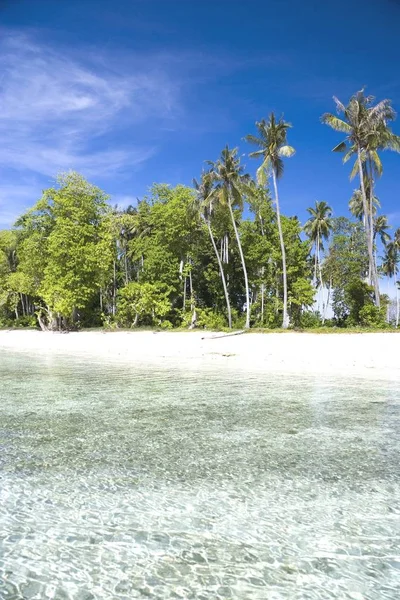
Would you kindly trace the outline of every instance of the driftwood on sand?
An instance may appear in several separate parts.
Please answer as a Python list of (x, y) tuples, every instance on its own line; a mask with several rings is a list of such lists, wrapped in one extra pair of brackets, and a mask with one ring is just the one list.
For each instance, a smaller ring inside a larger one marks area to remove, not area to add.
[(201, 338), (202, 340), (207, 339), (215, 339), (232, 336), (240, 335), (245, 333), (245, 330), (242, 330), (238, 331), (226, 333), (215, 334), (208, 337), (204, 336)]

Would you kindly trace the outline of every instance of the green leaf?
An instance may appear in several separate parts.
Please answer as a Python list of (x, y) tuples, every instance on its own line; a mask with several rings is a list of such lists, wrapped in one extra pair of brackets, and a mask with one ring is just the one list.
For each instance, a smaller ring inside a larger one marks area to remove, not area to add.
[(353, 130), (351, 126), (347, 123), (341, 119), (329, 113), (326, 113), (320, 118), (323, 123), (328, 125), (335, 130), (347, 134), (351, 134)]

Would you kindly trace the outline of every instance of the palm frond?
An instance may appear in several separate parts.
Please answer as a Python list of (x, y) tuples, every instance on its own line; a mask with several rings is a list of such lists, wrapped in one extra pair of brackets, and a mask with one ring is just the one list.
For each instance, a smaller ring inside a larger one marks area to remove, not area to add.
[(346, 110), (344, 104), (335, 96), (333, 96), (333, 99), (336, 105), (338, 113), (343, 112), (341, 113), (345, 113)]
[(268, 174), (267, 169), (265, 165), (265, 161), (264, 161), (261, 166), (257, 168), (256, 175), (257, 181), (259, 185), (264, 186), (266, 185), (268, 177)]
[(260, 156), (264, 155), (265, 151), (264, 149), (256, 151), (250, 153), (249, 156), (251, 158), (256, 158)]
[(254, 135), (250, 134), (245, 136), (245, 141), (251, 144), (255, 145), (259, 147), (263, 147), (264, 143), (263, 140)]
[(350, 180), (353, 180), (358, 174), (359, 176), (359, 168), (358, 163), (356, 160), (351, 171), (350, 176)]
[(373, 150), (369, 151), (369, 156), (372, 162), (373, 167), (375, 171), (378, 176), (381, 176), (383, 171), (383, 166), (379, 156), (376, 150)]
[(336, 146), (332, 149), (332, 152), (344, 152), (346, 149), (347, 151), (347, 146), (346, 142), (342, 141)]
[(326, 113), (322, 115), (321, 120), (323, 123), (328, 125), (335, 130), (343, 133), (350, 134), (352, 133), (352, 127), (347, 123), (341, 119), (330, 113)]
[(282, 146), (281, 146), (278, 151), (278, 155), (281, 157), (291, 157), (295, 154), (295, 150), (292, 146), (286, 145)]

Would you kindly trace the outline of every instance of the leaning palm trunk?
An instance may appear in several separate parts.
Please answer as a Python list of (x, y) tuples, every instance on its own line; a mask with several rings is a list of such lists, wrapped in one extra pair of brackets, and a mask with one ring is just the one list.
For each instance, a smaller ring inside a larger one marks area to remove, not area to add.
[(281, 223), (279, 201), (277, 185), (276, 176), (275, 170), (273, 168), (272, 172), (274, 189), (278, 228), (281, 248), (282, 258), (283, 284), (283, 317), (282, 328), (287, 329), (289, 324), (289, 320), (287, 310), (287, 282), (286, 259), (286, 254)]
[(396, 327), (397, 329), (399, 325), (400, 315), (400, 308), (399, 289), (400, 283), (399, 281), (395, 281), (396, 289)]
[(374, 229), (373, 207), (374, 187), (372, 167), (371, 159), (369, 159), (370, 168), (369, 181), (369, 219), (370, 235), (373, 253), (373, 263), (370, 267), (370, 280), (375, 281), (379, 292), (379, 283), (377, 265), (376, 249), (374, 252), (375, 243), (375, 239), (376, 235)]
[(212, 244), (218, 263), (221, 277), (224, 291), (227, 308), (228, 316), (228, 325), (230, 330), (232, 327), (232, 323), (231, 310), (229, 296), (225, 277), (222, 263), (221, 258), (216, 245), (212, 231), (210, 222), (207, 218), (206, 222)]
[(250, 328), (250, 299), (248, 279), (246, 266), (239, 235), (234, 216), (231, 201), (229, 201), (229, 206), (231, 217), (232, 222), (234, 229), (239, 251), (240, 254), (245, 281), (246, 295), (246, 322), (245, 327), (246, 329)]
[(375, 303), (378, 308), (380, 307), (380, 299), (378, 279), (376, 271), (374, 268), (374, 260), (373, 247), (370, 230), (370, 223), (368, 206), (364, 181), (360, 147), (358, 148), (357, 155), (358, 166), (362, 196), (363, 204), (363, 209), (365, 216), (365, 226), (367, 242), (367, 246), (369, 259), (369, 268), (371, 276), (371, 282), (374, 288)]

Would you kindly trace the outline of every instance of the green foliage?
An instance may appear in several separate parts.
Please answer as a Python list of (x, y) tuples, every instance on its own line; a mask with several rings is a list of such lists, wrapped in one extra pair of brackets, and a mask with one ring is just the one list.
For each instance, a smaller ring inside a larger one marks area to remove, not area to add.
[[(19, 219), (11, 231), (0, 231), (0, 325), (30, 326), (37, 321), (42, 328), (67, 328), (85, 326), (127, 327), (140, 326), (163, 328), (196, 326), (211, 329), (242, 327), (318, 328), (322, 324), (343, 327), (384, 327), (386, 315), (385, 297), (381, 309), (376, 262), (376, 246), (382, 243), (385, 251), (379, 273), (397, 282), (400, 262), (400, 228), (390, 240), (388, 218), (377, 213), (380, 204), (375, 195), (375, 179), (383, 173), (379, 152), (384, 149), (400, 151), (400, 138), (387, 126), (396, 116), (388, 99), (378, 103), (362, 91), (354, 95), (347, 106), (335, 99), (340, 117), (329, 114), (323, 115), (323, 121), (346, 136), (333, 150), (345, 153), (344, 160), (357, 159), (351, 175), (360, 175), (360, 189), (354, 193), (349, 207), (358, 220), (354, 222), (344, 217), (332, 219), (331, 208), (324, 202), (315, 202), (315, 207), (309, 208), (310, 217), (303, 227), (297, 218), (280, 214), (278, 182), (283, 173), (284, 159), (293, 156), (295, 150), (287, 144), (287, 133), (291, 125), (273, 114), (256, 124), (257, 134), (245, 138), (257, 148), (250, 156), (261, 159), (255, 182), (246, 174), (238, 149), (225, 148), (193, 187), (155, 183), (143, 199), (125, 209), (110, 206), (106, 194), (74, 172), (58, 176), (56, 185), (44, 191), (39, 201)], [(331, 322), (326, 321), (324, 305), (315, 313), (309, 312), (315, 301), (315, 291), (319, 289), (318, 303), (328, 289), (334, 315)]]
[(321, 315), (317, 312), (303, 311), (299, 320), (299, 328), (312, 329), (318, 328), (322, 326), (322, 320)]
[(347, 284), (340, 290), (335, 290), (333, 302), (333, 308), (336, 321), (339, 326), (359, 326), (373, 328), (380, 328), (385, 327), (386, 321), (385, 317), (386, 313), (386, 308), (385, 301), (379, 309), (374, 303), (373, 296), (373, 288), (364, 281), (359, 279), (355, 279)]
[[(164, 318), (170, 313), (171, 309), (170, 298), (171, 289), (162, 283), (158, 284), (131, 282), (125, 286), (119, 291), (117, 320), (120, 325), (130, 327), (138, 325), (162, 325)], [(168, 327), (168, 325), (163, 326)]]
[(224, 317), (220, 314), (216, 312), (209, 308), (202, 309), (197, 309), (197, 323), (198, 327), (210, 330), (224, 330), (226, 327), (226, 322)]

